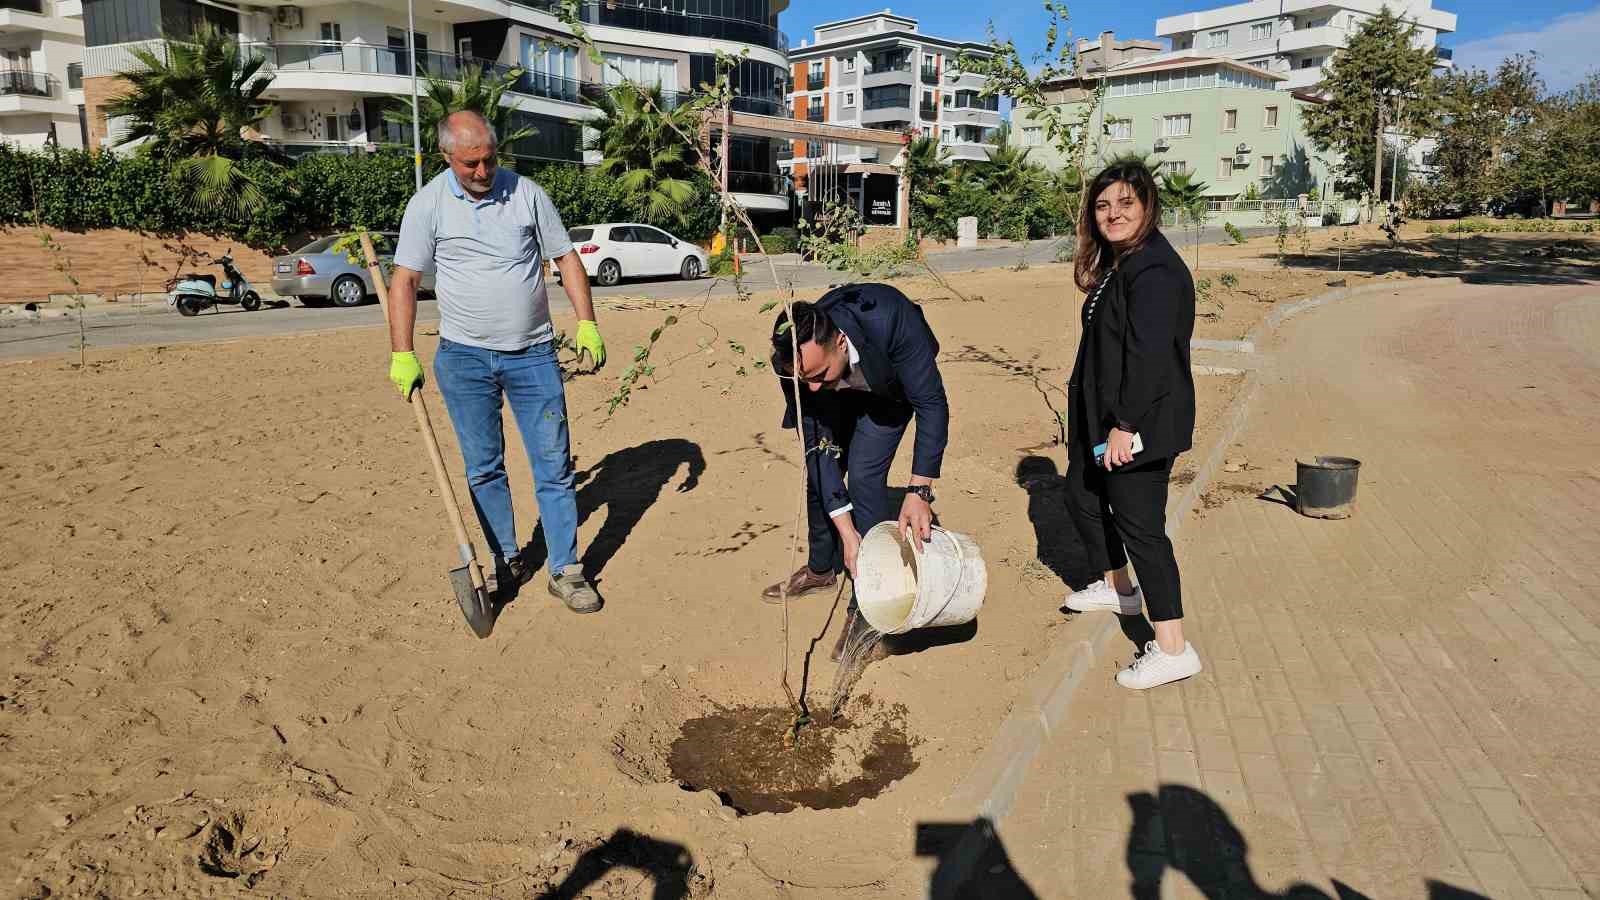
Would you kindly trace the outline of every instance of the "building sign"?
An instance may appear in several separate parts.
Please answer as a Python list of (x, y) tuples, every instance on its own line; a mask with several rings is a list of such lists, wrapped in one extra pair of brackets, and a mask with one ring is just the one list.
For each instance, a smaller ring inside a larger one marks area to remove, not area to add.
[(885, 225), (892, 226), (897, 224), (898, 186), (898, 177), (894, 175), (873, 173), (864, 178), (863, 217), (864, 223), (870, 225)]

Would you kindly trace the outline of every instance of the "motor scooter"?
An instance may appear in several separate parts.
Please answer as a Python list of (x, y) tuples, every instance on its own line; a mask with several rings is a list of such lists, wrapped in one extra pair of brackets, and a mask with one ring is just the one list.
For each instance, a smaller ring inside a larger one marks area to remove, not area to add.
[(261, 297), (252, 287), (244, 275), (234, 266), (230, 248), (229, 252), (216, 259), (216, 263), (222, 268), (226, 279), (219, 293), (214, 275), (199, 273), (186, 273), (173, 280), (168, 301), (182, 316), (191, 317), (210, 307), (223, 304), (238, 305), (247, 311), (255, 311), (261, 307)]

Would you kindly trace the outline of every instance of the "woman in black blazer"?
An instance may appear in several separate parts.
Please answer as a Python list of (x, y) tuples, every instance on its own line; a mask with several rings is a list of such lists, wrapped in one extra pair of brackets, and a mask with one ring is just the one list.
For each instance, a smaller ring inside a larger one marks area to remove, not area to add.
[[(1189, 357), (1195, 306), (1193, 280), (1181, 258), (1159, 231), (1160, 199), (1151, 171), (1140, 162), (1118, 162), (1106, 168), (1090, 183), (1075, 256), (1075, 284), (1087, 294), (1081, 313), (1082, 334), (1069, 386), (1068, 507), (1095, 571), (1104, 572), (1104, 579), (1068, 596), (1067, 607), (1076, 611), (1107, 610), (1134, 616), (1147, 607), (1156, 637), (1117, 679), (1125, 688), (1146, 689), (1189, 677), (1201, 671), (1200, 658), (1183, 636), (1180, 576), (1172, 545), (1165, 532), (1165, 509), (1169, 480), (1177, 455), (1191, 448), (1195, 414), (1195, 397)], [(1129, 559), (1140, 582), (1136, 588), (1128, 576)]]

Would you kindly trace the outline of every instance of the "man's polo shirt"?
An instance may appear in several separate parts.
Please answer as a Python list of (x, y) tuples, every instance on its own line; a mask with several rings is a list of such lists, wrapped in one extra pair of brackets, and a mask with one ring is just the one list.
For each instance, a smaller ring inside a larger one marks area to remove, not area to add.
[(448, 168), (422, 188), (407, 204), (394, 257), (395, 264), (420, 273), (435, 273), (441, 337), (457, 343), (498, 351), (519, 351), (553, 337), (542, 261), (566, 255), (573, 247), (558, 213), (544, 189), (509, 169), (499, 168), (490, 191), (480, 200), (473, 200)]

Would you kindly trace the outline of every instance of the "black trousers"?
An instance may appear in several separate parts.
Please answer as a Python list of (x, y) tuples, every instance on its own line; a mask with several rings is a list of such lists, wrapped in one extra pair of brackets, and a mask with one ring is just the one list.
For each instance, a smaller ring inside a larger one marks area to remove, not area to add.
[[(888, 473), (900, 443), (913, 415), (913, 409), (906, 404), (854, 390), (843, 390), (819, 403), (818, 415), (828, 416), (839, 452), (837, 461), (845, 474), (853, 524), (862, 536), (874, 525), (897, 518), (888, 484)], [(821, 461), (807, 460), (808, 568), (819, 573), (844, 571), (842, 545), (817, 488), (816, 465)]]
[(1069, 440), (1066, 482), (1067, 508), (1095, 573), (1117, 569), (1131, 561), (1144, 595), (1149, 619), (1156, 622), (1182, 618), (1180, 575), (1172, 544), (1165, 531), (1165, 506), (1174, 457), (1136, 462), (1108, 473), (1096, 465), (1083, 440)]

